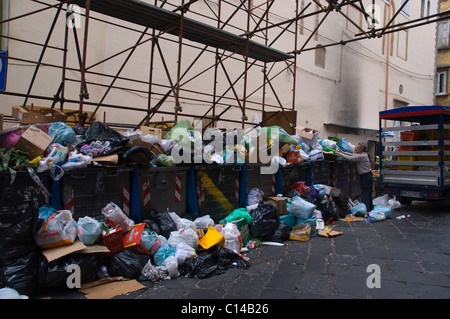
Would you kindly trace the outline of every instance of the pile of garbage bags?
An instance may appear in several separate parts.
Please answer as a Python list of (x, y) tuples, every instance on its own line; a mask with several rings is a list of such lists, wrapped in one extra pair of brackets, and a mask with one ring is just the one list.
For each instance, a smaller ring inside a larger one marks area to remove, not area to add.
[[(284, 166), (288, 162), (315, 161), (324, 160), (324, 153), (331, 154), (341, 149), (352, 153), (354, 147), (344, 138), (337, 141), (317, 139), (310, 140), (298, 135), (289, 135), (285, 130), (278, 126), (252, 128), (245, 132), (238, 130), (229, 130), (225, 133), (217, 129), (209, 129), (202, 135), (201, 131), (195, 130), (190, 121), (182, 120), (177, 123), (163, 136), (143, 133), (140, 129), (130, 130), (120, 133), (101, 122), (94, 122), (90, 127), (70, 126), (62, 122), (39, 124), (38, 126), (53, 139), (50, 145), (44, 150), (40, 156), (33, 158), (28, 154), (14, 148), (20, 137), (20, 132), (27, 130), (26, 126), (0, 136), (0, 154), (4, 164), (0, 166), (0, 171), (9, 170), (13, 175), (13, 170), (19, 168), (22, 163), (32, 167), (38, 172), (53, 170), (57, 167), (63, 171), (90, 166), (100, 166), (105, 163), (109, 165), (126, 165), (137, 164), (147, 167), (172, 167), (177, 165), (194, 163), (199, 164), (241, 164), (249, 161), (262, 151), (270, 157), (275, 141), (279, 144), (279, 156), (273, 156), (272, 160)], [(13, 156), (18, 160), (7, 167), (8, 159)], [(289, 153), (296, 155), (288, 157)]]
[[(42, 206), (38, 210), (29, 206), (20, 222), (8, 228), (0, 234), (0, 287), (13, 289), (21, 296), (31, 296), (49, 289), (67, 289), (68, 267), (75, 264), (80, 268), (81, 284), (95, 281), (105, 277), (122, 277), (133, 279), (158, 281), (174, 278), (180, 275), (201, 278), (223, 274), (229, 267), (248, 268), (250, 262), (240, 254), (243, 243), (242, 236), (236, 223), (217, 224), (207, 215), (191, 220), (179, 217), (175, 212), (158, 212), (152, 211), (148, 219), (136, 225), (115, 203), (108, 203), (102, 210), (102, 218), (97, 219), (87, 216), (80, 218), (76, 221), (69, 210), (57, 211), (50, 207)], [(62, 252), (67, 247), (77, 247), (73, 252), (65, 253), (55, 259), (49, 259), (48, 252)], [(83, 250), (90, 246), (89, 253)]]

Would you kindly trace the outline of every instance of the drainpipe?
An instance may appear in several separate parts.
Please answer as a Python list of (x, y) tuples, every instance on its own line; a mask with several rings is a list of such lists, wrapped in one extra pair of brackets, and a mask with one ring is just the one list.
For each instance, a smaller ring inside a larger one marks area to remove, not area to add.
[[(388, 99), (389, 79), (389, 57), (391, 53), (391, 34), (389, 33), (385, 36), (387, 36), (386, 43), (387, 43), (386, 48), (386, 78), (385, 83), (386, 83), (384, 99), (384, 108), (385, 112), (387, 109)], [(388, 13), (388, 17), (387, 21), (391, 21), (391, 2), (389, 1)], [(384, 127), (386, 127), (386, 120), (384, 120)]]
[[(385, 86), (385, 105), (384, 110), (387, 110), (388, 104), (388, 86), (389, 82), (388, 78), (389, 74), (389, 66), (390, 46), (390, 33), (388, 33), (387, 36), (387, 44), (386, 49), (387, 47), (386, 54), (386, 67)], [(391, 21), (391, 4), (389, 1), (388, 10), (388, 17), (387, 21)], [(384, 127), (386, 127), (386, 120), (384, 120)]]

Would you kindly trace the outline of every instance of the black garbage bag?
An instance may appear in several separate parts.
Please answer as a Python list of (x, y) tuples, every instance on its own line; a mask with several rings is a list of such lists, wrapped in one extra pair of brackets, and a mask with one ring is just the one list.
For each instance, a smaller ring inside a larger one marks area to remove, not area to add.
[(186, 275), (192, 278), (197, 278), (201, 279), (216, 275), (224, 274), (229, 268), (237, 268), (246, 269), (249, 267), (249, 263), (244, 259), (233, 251), (229, 249), (217, 246), (213, 246), (212, 248), (199, 252), (196, 258), (188, 259), (179, 268), (180, 275)]
[(38, 282), (43, 290), (50, 288), (51, 289), (67, 289), (72, 288), (67, 286), (67, 278), (73, 274), (68, 268), (69, 265), (78, 265), (80, 268), (80, 284), (91, 282), (98, 280), (98, 272), (100, 268), (104, 263), (106, 258), (104, 253), (92, 253), (88, 254), (78, 253), (73, 253), (49, 262), (44, 258), (41, 262), (38, 272)]
[(14, 289), (23, 295), (31, 296), (37, 291), (37, 271), (41, 258), (44, 258), (39, 247), (35, 244), (34, 235), (40, 226), (38, 216), (38, 209), (31, 206), (27, 206), (17, 224), (15, 224), (2, 231), (0, 235), (0, 287), (8, 287)]
[(149, 229), (166, 238), (169, 239), (171, 231), (177, 231), (177, 226), (173, 220), (170, 216), (168, 212), (157, 212), (153, 209), (150, 213), (149, 218), (144, 220), (146, 223)]
[(103, 142), (108, 141), (110, 144), (110, 148), (101, 155), (107, 155), (113, 153), (118, 150), (126, 146), (129, 140), (129, 139), (123, 136), (123, 135), (104, 124), (100, 122), (94, 122), (91, 126), (87, 128), (85, 132), (86, 144), (90, 144), (93, 141), (101, 141)]
[(339, 211), (337, 206), (335, 202), (324, 198), (321, 202), (318, 208), (322, 213), (322, 217), (325, 222), (338, 220), (339, 216)]
[(252, 236), (257, 238), (261, 240), (265, 240), (271, 237), (277, 229), (279, 224), (279, 215), (277, 209), (274, 205), (261, 202), (256, 209), (251, 210), (250, 214), (255, 220), (249, 225), (249, 229)]
[(279, 223), (278, 227), (272, 235), (272, 236), (267, 237), (266, 240), (270, 241), (279, 242), (281, 243), (289, 239), (290, 234), (291, 232), (291, 228), (287, 225), (284, 223)]
[(141, 276), (141, 272), (144, 266), (146, 265), (150, 258), (150, 255), (145, 254), (134, 251), (126, 249), (107, 258), (106, 265), (108, 272), (111, 277), (120, 276), (131, 279), (137, 279)]
[(138, 146), (136, 146), (124, 151), (122, 155), (125, 162), (125, 165), (129, 165), (135, 163), (137, 163), (145, 166), (149, 166), (149, 164), (155, 157), (150, 151), (150, 150), (144, 147)]

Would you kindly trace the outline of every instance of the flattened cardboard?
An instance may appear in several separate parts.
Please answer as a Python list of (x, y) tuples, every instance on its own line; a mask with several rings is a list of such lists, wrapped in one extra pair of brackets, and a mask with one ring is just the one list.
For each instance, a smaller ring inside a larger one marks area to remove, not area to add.
[(57, 259), (75, 252), (79, 252), (87, 247), (82, 242), (77, 239), (73, 244), (52, 248), (42, 250), (43, 255), (45, 256), (48, 262), (50, 262)]
[(340, 232), (329, 229), (326, 228), (326, 229), (318, 231), (318, 233), (320, 236), (327, 237), (333, 237), (338, 236), (344, 233), (342, 232)]
[(116, 296), (122, 295), (145, 288), (147, 287), (134, 280), (127, 281), (117, 281), (111, 282), (88, 288), (81, 288), (80, 291), (84, 294), (87, 299), (110, 299)]

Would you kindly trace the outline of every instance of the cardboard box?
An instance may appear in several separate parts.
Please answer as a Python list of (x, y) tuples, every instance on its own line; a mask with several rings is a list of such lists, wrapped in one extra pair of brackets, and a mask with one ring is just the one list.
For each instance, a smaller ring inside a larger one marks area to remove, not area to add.
[(142, 147), (149, 149), (151, 153), (155, 155), (162, 154), (164, 153), (160, 145), (156, 144), (152, 144), (141, 140), (137, 138), (138, 139), (134, 139), (130, 140), (129, 144), (129, 147), (141, 146)]
[(141, 126), (140, 128), (142, 136), (149, 135), (149, 134), (157, 136), (160, 141), (161, 141), (162, 137), (162, 130), (159, 128), (149, 127), (145, 126)]
[(36, 109), (31, 109), (20, 106), (12, 106), (12, 116), (17, 119), (20, 123), (25, 124), (45, 123), (58, 122), (65, 122), (67, 118), (67, 115), (57, 109), (47, 108), (40, 107)]
[(279, 156), (284, 156), (290, 152), (291, 150), (291, 148), (289, 144), (284, 144), (279, 150)]
[(141, 238), (145, 225), (145, 223), (141, 223), (139, 224), (135, 224), (132, 229), (125, 233), (123, 237), (123, 244), (125, 248), (133, 250), (141, 253), (148, 254), (150, 254), (149, 253), (145, 247), (141, 244)]
[(297, 129), (297, 133), (301, 138), (302, 142), (304, 142), (307, 144), (312, 146), (316, 144), (319, 136), (319, 131), (314, 129), (301, 126), (297, 126), (296, 129)]
[(32, 125), (22, 134), (17, 142), (14, 147), (19, 150), (29, 153), (29, 158), (33, 159), (43, 154), (43, 153), (51, 143), (54, 139), (37, 127)]
[(102, 233), (102, 237), (104, 245), (109, 249), (111, 255), (121, 251), (125, 249), (123, 239), (123, 232), (121, 228), (115, 228), (117, 229), (112, 229), (107, 232), (103, 231)]
[(287, 213), (286, 198), (284, 197), (268, 197), (267, 200), (269, 204), (273, 204), (277, 209), (278, 213), (280, 216), (289, 214)]

